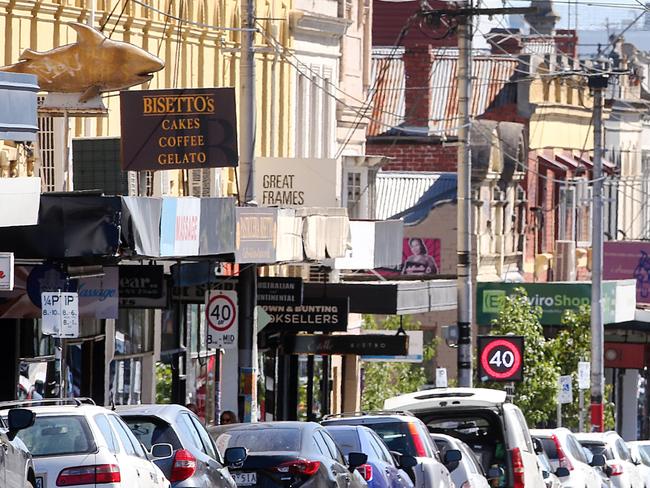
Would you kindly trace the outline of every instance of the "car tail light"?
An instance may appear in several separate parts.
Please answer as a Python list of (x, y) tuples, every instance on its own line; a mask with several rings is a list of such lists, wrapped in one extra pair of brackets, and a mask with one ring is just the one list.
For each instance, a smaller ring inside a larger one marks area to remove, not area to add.
[(524, 468), (523, 459), (519, 448), (513, 448), (511, 452), (511, 461), (513, 470), (514, 478), (514, 488), (525, 488), (525, 472)]
[(118, 465), (105, 464), (103, 465), (97, 465), (74, 467), (64, 469), (59, 474), (56, 481), (56, 486), (68, 486), (90, 484), (121, 483), (121, 475)]
[(362, 475), (365, 481), (372, 481), (373, 477), (373, 471), (372, 466), (368, 464), (364, 464), (356, 468), (358, 472)]
[(288, 473), (296, 475), (312, 476), (317, 473), (320, 467), (320, 461), (298, 460), (293, 461), (289, 461), (281, 464), (273, 469), (280, 473)]
[(414, 445), (416, 457), (426, 457), (426, 453), (423, 441), (418, 431), (416, 424), (412, 422), (409, 422), (409, 431), (411, 435)]
[(608, 465), (610, 469), (610, 471), (609, 476), (618, 476), (623, 474), (623, 466), (619, 464), (615, 463), (612, 463)]
[(170, 479), (171, 482), (183, 481), (194, 475), (197, 466), (196, 459), (188, 450), (180, 449), (175, 454)]
[(574, 470), (574, 467), (569, 459), (564, 452), (558, 437), (554, 433), (551, 437), (556, 447), (557, 454), (560, 467), (564, 467), (570, 470), (570, 471)]

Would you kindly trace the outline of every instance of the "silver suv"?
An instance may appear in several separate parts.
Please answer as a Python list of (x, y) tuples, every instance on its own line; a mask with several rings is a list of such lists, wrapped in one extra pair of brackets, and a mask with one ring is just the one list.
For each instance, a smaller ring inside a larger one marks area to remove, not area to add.
[[(414, 483), (415, 488), (455, 488), (449, 471), (446, 466), (459, 462), (462, 456), (459, 450), (448, 450), (442, 458), (425, 425), (419, 419), (407, 412), (398, 412), (388, 412), (341, 414), (327, 417), (321, 422), (323, 426), (338, 425), (363, 425), (375, 431), (383, 440), (395, 457), (400, 466), (411, 478)], [(417, 462), (415, 466), (402, 462), (402, 457), (406, 460), (415, 458)]]
[(35, 420), (35, 414), (30, 410), (19, 408), (11, 408), (6, 415), (6, 419), (0, 420), (0, 465), (0, 486), (33, 488), (36, 484), (35, 472), (31, 455), (22, 441), (15, 435), (21, 430), (31, 427)]

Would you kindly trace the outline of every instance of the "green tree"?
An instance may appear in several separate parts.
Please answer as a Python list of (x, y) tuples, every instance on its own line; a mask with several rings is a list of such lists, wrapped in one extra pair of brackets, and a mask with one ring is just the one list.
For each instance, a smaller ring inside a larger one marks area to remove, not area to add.
[(171, 403), (172, 379), (172, 372), (171, 365), (160, 362), (156, 362), (156, 404), (166, 404)]
[[(559, 370), (554, 361), (552, 342), (545, 339), (542, 326), (540, 322), (542, 311), (541, 307), (530, 305), (526, 291), (522, 288), (517, 288), (512, 295), (505, 297), (497, 318), (492, 321), (491, 335), (506, 335), (510, 334), (524, 337), (524, 380), (515, 385), (514, 401), (522, 410), (530, 426), (541, 424), (552, 419), (556, 409), (556, 399)], [(490, 388), (505, 389), (504, 383), (489, 383)]]
[[(555, 362), (559, 368), (561, 375), (572, 375), (573, 402), (562, 406), (563, 425), (577, 430), (579, 423), (579, 400), (577, 374), (579, 361), (591, 361), (591, 323), (590, 306), (582, 306), (578, 311), (567, 310), (562, 317), (562, 328), (551, 342), (551, 346)], [(610, 402), (606, 402), (605, 409), (605, 423), (608, 428), (614, 428), (614, 405)], [(611, 385), (606, 385), (605, 398), (609, 398), (611, 393)], [(590, 392), (585, 390), (585, 405), (589, 405)], [(588, 408), (585, 410), (585, 426), (589, 424), (589, 417)]]
[[(361, 405), (364, 411), (381, 410), (385, 399), (393, 396), (416, 391), (428, 381), (423, 364), (411, 363), (381, 362), (363, 362), (363, 384)], [(364, 329), (375, 330), (381, 329), (397, 331), (400, 327), (400, 316), (389, 316), (378, 325), (373, 316), (364, 316)], [(421, 328), (421, 324), (405, 316), (401, 324), (404, 330), (416, 330)], [(435, 355), (437, 343), (425, 344), (423, 355), (425, 361), (432, 359)]]

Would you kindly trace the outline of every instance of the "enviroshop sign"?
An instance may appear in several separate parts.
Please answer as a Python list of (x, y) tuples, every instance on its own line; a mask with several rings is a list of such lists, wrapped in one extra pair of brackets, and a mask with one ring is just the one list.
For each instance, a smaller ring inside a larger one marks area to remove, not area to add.
[[(488, 325), (497, 317), (504, 299), (513, 294), (516, 288), (525, 288), (531, 305), (541, 307), (543, 313), (540, 321), (542, 325), (561, 325), (561, 318), (566, 310), (578, 310), (582, 305), (591, 305), (591, 283), (585, 282), (566, 283), (562, 282), (534, 283), (477, 283), (477, 324)], [(603, 283), (602, 293), (603, 299), (604, 319), (605, 323), (614, 323), (620, 321), (619, 316), (616, 312), (618, 303), (624, 298), (617, 285), (624, 282), (610, 281)]]

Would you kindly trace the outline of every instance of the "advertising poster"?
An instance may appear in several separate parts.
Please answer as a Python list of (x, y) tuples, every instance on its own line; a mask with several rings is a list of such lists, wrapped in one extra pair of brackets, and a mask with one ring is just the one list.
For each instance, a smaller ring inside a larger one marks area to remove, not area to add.
[(412, 238), (404, 238), (402, 244), (402, 262), (399, 267), (389, 268), (381, 268), (380, 273), (385, 276), (410, 275), (414, 276), (423, 275), (434, 275), (439, 274), (441, 263), (441, 240), (436, 238), (410, 237)]

